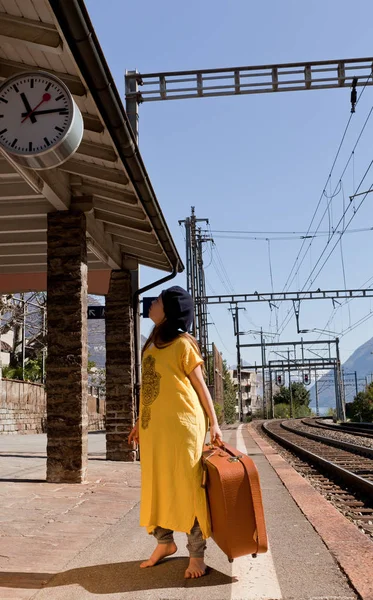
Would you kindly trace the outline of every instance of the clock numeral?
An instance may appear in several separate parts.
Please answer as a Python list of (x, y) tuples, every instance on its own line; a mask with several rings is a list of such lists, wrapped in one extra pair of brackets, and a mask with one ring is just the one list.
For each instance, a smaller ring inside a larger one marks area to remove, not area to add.
[(0, 135), (4, 134), (7, 130), (7, 128), (4, 129), (0, 131)]
[(19, 90), (16, 84), (14, 84), (13, 87), (17, 94), (18, 92), (19, 94)]
[(49, 82), (45, 88), (45, 91), (48, 91), (51, 85), (51, 82)]
[(44, 137), (45, 144), (46, 143), (49, 147), (50, 143), (47, 137)]
[(68, 109), (63, 109), (59, 111), (59, 114), (62, 115), (68, 115)]
[(16, 143), (18, 140), (19, 139), (15, 138), (12, 143), (11, 146), (12, 147), (14, 147)]
[(64, 131), (63, 128), (61, 128), (57, 126), (55, 126), (55, 130), (60, 131), (58, 132), (63, 132)]
[(64, 97), (64, 95), (62, 94), (60, 95), (54, 99), (56, 100), (54, 101), (58, 101)]
[(4, 103), (8, 103), (8, 100), (4, 98), (0, 97), (0, 101)]
[(31, 78), (30, 83), (30, 87), (33, 88), (34, 86), (34, 80), (35, 79)]
[(32, 142), (29, 142), (28, 148), (30, 152), (31, 151), (33, 150), (32, 146)]

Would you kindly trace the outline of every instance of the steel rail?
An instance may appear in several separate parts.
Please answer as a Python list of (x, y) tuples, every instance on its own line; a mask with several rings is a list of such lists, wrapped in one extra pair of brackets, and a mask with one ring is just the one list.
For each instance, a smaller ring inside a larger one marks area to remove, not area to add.
[[(330, 473), (340, 478), (346, 483), (358, 490), (363, 492), (371, 499), (373, 499), (373, 482), (370, 481), (312, 452), (296, 444), (274, 432), (269, 428), (270, 422), (263, 422), (262, 427), (266, 434), (281, 445), (289, 449), (306, 460), (308, 462), (316, 463)], [(303, 431), (302, 434), (298, 433), (299, 435), (303, 435)]]
[(294, 433), (302, 437), (306, 437), (312, 440), (326, 444), (326, 445), (335, 447), (344, 450), (350, 451), (356, 454), (360, 454), (368, 457), (373, 459), (373, 448), (364, 447), (360, 445), (342, 441), (315, 434), (313, 434), (293, 428), (289, 425), (282, 423), (281, 426), (286, 430), (292, 433)]
[(363, 437), (373, 438), (373, 423), (371, 429), (361, 427), (357, 424), (353, 426), (348, 426), (345, 424), (327, 424), (319, 422), (317, 419), (309, 419), (305, 418), (300, 421), (305, 425), (316, 428), (329, 430), (330, 431), (340, 431), (343, 433), (349, 433), (356, 436)]

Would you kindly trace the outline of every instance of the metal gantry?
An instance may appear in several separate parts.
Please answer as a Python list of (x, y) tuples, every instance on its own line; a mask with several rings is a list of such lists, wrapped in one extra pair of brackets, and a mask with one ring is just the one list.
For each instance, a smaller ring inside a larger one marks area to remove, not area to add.
[(159, 101), (238, 95), (338, 88), (368, 85), (373, 85), (370, 78), (372, 71), (373, 57), (320, 61), (315, 61), (220, 68), (150, 73), (139, 73), (135, 71), (126, 71), (126, 99), (129, 116), (138, 114), (135, 107), (141, 103)]
[[(372, 86), (373, 57), (320, 61), (309, 61), (292, 63), (234, 67), (150, 73), (145, 74), (134, 71), (127, 71), (125, 76), (126, 108), (133, 131), (138, 135), (139, 104), (147, 102), (268, 93), (339, 88), (351, 87), (351, 112), (354, 112), (357, 99), (357, 87)], [(187, 286), (194, 298), (196, 305), (196, 320), (194, 332), (198, 334), (201, 345), (207, 349), (208, 345), (207, 326), (207, 304), (229, 303), (235, 305), (234, 318), (239, 374), (241, 367), (240, 348), (246, 346), (239, 343), (238, 309), (237, 304), (243, 302), (266, 302), (293, 301), (298, 334), (308, 330), (299, 330), (299, 306), (301, 300), (359, 298), (373, 297), (373, 289), (353, 290), (321, 290), (301, 292), (260, 293), (233, 295), (206, 296), (205, 292), (202, 253), (198, 248), (193, 217), (185, 219), (187, 254)], [(337, 411), (341, 417), (344, 412), (343, 387), (340, 372), (339, 354), (336, 365), (336, 387)], [(261, 334), (263, 381), (263, 391), (265, 396), (264, 372), (265, 368), (265, 347), (263, 334)], [(314, 359), (312, 364), (316, 369), (318, 365)], [(288, 366), (290, 374), (290, 360)]]
[(208, 327), (207, 304), (204, 299), (206, 298), (206, 290), (203, 259), (203, 244), (211, 240), (211, 238), (205, 236), (197, 226), (198, 222), (204, 222), (208, 224), (208, 219), (202, 218), (197, 218), (195, 214), (195, 209), (192, 205), (191, 210), (191, 216), (183, 220), (179, 220), (179, 224), (185, 226), (186, 254), (186, 268), (187, 290), (191, 295), (193, 299), (195, 307), (195, 317), (193, 325), (193, 334), (197, 339), (200, 345), (203, 358), (206, 360), (208, 356), (209, 341), (208, 340)]
[(257, 292), (246, 294), (220, 295), (206, 296), (203, 300), (208, 304), (214, 304), (227, 303), (232, 304), (236, 303), (265, 302), (274, 303), (282, 301), (291, 301), (314, 300), (331, 299), (329, 300), (340, 299), (363, 298), (373, 298), (373, 288), (367, 288), (365, 289), (335, 290), (322, 290), (318, 289), (314, 291), (282, 292), (262, 293)]
[[(265, 374), (267, 369), (269, 371), (270, 385), (270, 416), (274, 417), (274, 406), (272, 390), (272, 375), (273, 371), (279, 371), (288, 372), (289, 382), (289, 388), (291, 391), (291, 372), (306, 369), (309, 371), (312, 369), (324, 369), (332, 367), (334, 371), (334, 375), (337, 419), (346, 420), (344, 391), (339, 348), (339, 337), (332, 340), (295, 341), (289, 342), (266, 342), (262, 334), (260, 343), (240, 344), (240, 348), (261, 348), (262, 356), (262, 364), (249, 365), (252, 368), (262, 370), (263, 378), (263, 411), (268, 414), (268, 408), (266, 400), (266, 379)], [(294, 358), (290, 358), (290, 350), (286, 350), (288, 356), (279, 360), (266, 361), (266, 352), (267, 348), (278, 347), (284, 347), (284, 346), (293, 348)], [(304, 353), (308, 346), (314, 346), (316, 345), (328, 345), (328, 357), (309, 358), (305, 358)], [(297, 359), (296, 350), (299, 346), (301, 350), (301, 357)], [(332, 358), (330, 347), (335, 345), (335, 356)], [(292, 402), (291, 400), (290, 411), (292, 417)]]

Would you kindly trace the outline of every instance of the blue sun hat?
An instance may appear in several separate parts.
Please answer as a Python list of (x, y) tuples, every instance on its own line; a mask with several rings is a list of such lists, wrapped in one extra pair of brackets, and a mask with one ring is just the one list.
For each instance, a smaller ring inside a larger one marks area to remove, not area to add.
[(180, 330), (186, 332), (189, 330), (193, 322), (194, 316), (194, 306), (192, 297), (186, 290), (178, 286), (174, 286), (162, 291), (161, 295), (165, 314), (167, 320), (176, 330)]

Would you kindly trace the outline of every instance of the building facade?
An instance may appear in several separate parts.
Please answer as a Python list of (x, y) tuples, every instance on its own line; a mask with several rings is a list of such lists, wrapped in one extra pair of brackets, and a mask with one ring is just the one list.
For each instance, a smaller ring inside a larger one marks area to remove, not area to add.
[[(242, 404), (243, 414), (244, 416), (254, 414), (261, 408), (260, 384), (258, 375), (255, 371), (242, 368), (241, 371), (241, 384)], [(239, 416), (239, 398), (240, 396), (238, 386), (238, 381), (237, 370), (236, 368), (229, 371), (237, 390), (236, 395), (236, 412)]]

